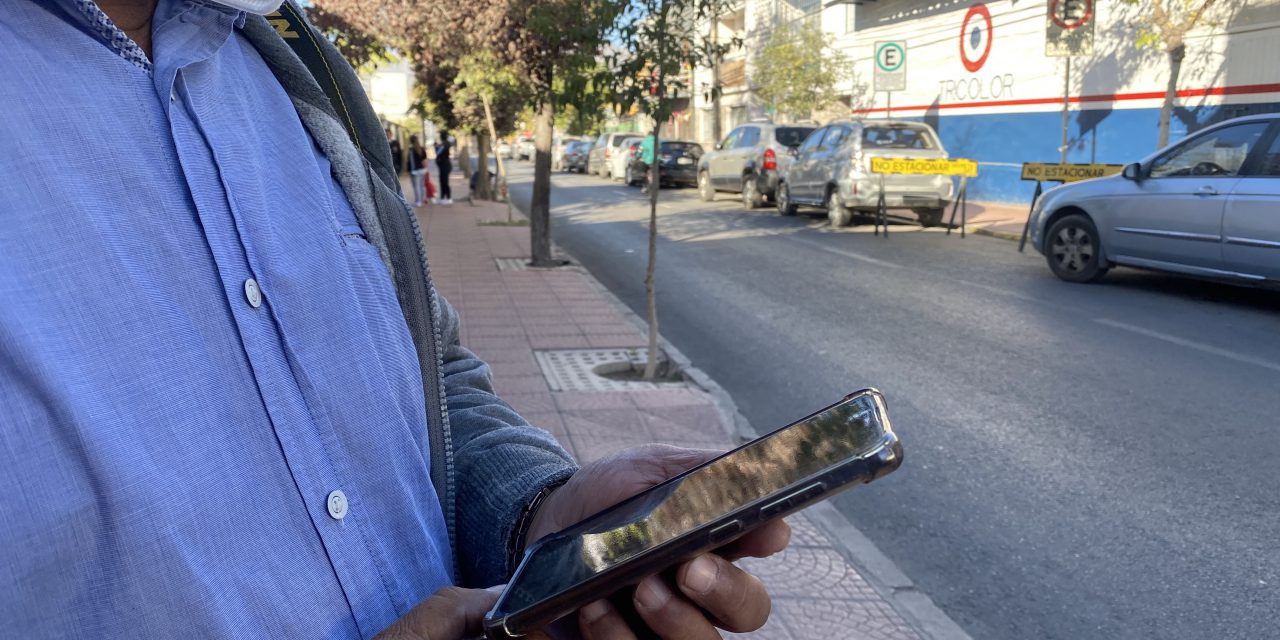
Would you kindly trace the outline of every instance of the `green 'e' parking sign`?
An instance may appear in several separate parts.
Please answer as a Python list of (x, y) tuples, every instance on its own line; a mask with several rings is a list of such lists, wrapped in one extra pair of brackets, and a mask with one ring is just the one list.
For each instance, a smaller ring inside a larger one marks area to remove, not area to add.
[(878, 91), (902, 91), (906, 89), (906, 44), (902, 41), (881, 41), (874, 44), (874, 57), (875, 67), (873, 79), (873, 90)]

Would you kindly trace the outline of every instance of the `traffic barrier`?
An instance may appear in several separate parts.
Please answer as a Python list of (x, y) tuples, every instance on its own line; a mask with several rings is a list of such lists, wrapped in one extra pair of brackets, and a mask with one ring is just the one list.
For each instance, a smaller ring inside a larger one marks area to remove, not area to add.
[(879, 229), (883, 225), (885, 237), (889, 233), (887, 223), (887, 210), (884, 192), (884, 176), (888, 174), (905, 175), (927, 175), (960, 176), (959, 190), (954, 200), (946, 234), (949, 236), (958, 210), (961, 216), (961, 238), (965, 237), (965, 226), (967, 222), (967, 179), (978, 176), (978, 163), (970, 159), (879, 158), (872, 158), (871, 167), (872, 172), (880, 175), (880, 190), (873, 234), (879, 236)]
[(1019, 243), (1018, 252), (1023, 253), (1029, 232), (1031, 216), (1036, 204), (1043, 193), (1043, 182), (1069, 183), (1119, 174), (1125, 166), (1120, 164), (1074, 164), (1052, 163), (1023, 163), (1022, 168), (1021, 179), (1025, 181), (1032, 180), (1036, 181), (1036, 187)]

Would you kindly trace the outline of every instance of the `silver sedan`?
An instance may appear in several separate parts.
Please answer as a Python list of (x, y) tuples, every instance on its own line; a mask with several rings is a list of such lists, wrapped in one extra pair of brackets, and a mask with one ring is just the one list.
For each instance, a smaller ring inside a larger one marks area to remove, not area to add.
[(1070, 282), (1091, 282), (1102, 278), (1112, 266), (1123, 265), (1254, 284), (1280, 284), (1280, 113), (1234, 119), (1209, 127), (1136, 163), (1128, 165), (1120, 175), (1059, 186), (1044, 193), (1031, 213), (1031, 240), (1057, 276)]

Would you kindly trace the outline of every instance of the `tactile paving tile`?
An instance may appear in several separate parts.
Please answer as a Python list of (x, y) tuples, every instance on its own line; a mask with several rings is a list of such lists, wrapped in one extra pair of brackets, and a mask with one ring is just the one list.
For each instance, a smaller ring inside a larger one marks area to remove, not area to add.
[(613, 380), (593, 373), (595, 368), (610, 363), (644, 362), (648, 349), (570, 349), (566, 350), (535, 350), (535, 357), (552, 391), (619, 391), (675, 389), (686, 388), (690, 386), (687, 382), (657, 382)]
[(499, 271), (529, 271), (528, 258), (495, 258), (495, 262)]

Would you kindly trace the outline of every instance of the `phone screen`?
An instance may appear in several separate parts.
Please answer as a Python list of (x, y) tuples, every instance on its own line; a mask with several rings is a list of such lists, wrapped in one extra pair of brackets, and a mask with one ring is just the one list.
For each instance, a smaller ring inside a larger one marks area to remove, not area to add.
[(616, 566), (849, 459), (865, 455), (880, 445), (889, 428), (881, 395), (865, 391), (730, 452), (563, 531), (543, 539), (531, 551), (509, 585), (499, 606), (503, 612), (516, 612), (562, 592)]

